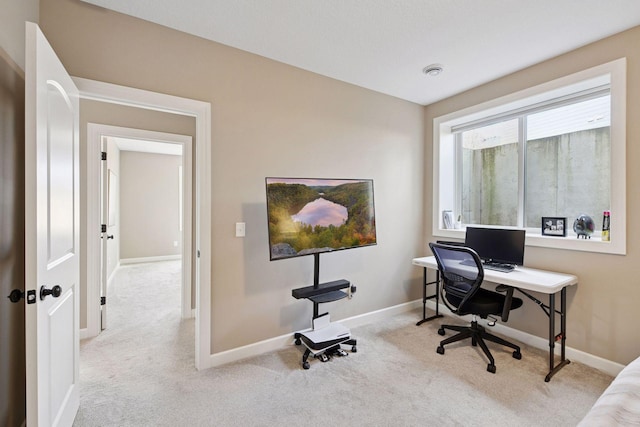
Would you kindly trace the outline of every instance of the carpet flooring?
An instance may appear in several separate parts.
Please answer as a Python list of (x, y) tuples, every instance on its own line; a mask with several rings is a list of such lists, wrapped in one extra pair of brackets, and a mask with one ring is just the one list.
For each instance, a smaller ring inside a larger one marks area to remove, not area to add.
[(547, 352), (522, 345), (522, 360), (513, 359), (510, 351), (489, 343), (497, 365), (496, 375), (486, 371), (487, 362), (480, 349), (465, 342), (448, 346), (444, 355), (436, 354), (436, 348), (441, 338), (436, 332), (440, 322), (463, 323), (454, 318), (444, 318), (415, 327), (421, 312), (415, 311), (401, 314), (384, 321), (353, 328), (352, 335), (358, 339), (358, 352), (345, 357), (336, 357), (325, 364), (312, 358), (310, 370), (301, 369), (302, 348), (292, 345), (284, 349), (212, 369), (197, 371), (194, 367), (194, 320), (180, 320), (180, 262), (170, 261), (120, 267), (110, 287), (109, 327), (97, 337), (81, 342), (80, 409), (73, 426), (266, 426), (287, 425), (322, 426), (334, 424), (359, 426), (575, 426), (612, 380), (611, 376), (579, 363), (571, 362), (546, 384)]

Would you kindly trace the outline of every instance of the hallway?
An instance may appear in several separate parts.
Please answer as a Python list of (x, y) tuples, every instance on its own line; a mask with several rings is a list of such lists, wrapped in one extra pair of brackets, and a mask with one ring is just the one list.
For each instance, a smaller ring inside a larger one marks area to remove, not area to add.
[(108, 328), (97, 337), (82, 341), (80, 348), (80, 408), (74, 426), (121, 425), (144, 425), (161, 407), (175, 406), (175, 399), (163, 406), (163, 398), (176, 396), (166, 393), (165, 389), (175, 387), (187, 373), (195, 373), (194, 360), (194, 319), (182, 320), (180, 316), (180, 260), (127, 265), (119, 268), (109, 288)]

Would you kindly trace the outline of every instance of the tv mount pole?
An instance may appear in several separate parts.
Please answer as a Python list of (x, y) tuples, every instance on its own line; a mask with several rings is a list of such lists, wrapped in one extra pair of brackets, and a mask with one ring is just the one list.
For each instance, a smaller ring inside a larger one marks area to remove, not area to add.
[[(314, 253), (314, 280), (313, 284), (315, 290), (319, 288), (319, 261), (320, 253)], [(313, 319), (317, 318), (319, 315), (319, 304), (315, 301), (313, 301)]]
[(320, 253), (314, 253), (314, 288), (318, 289), (319, 285), (319, 261)]

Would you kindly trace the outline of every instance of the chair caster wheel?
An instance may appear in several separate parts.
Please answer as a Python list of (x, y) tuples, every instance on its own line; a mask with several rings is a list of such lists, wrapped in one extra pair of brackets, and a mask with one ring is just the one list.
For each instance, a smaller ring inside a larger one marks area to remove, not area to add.
[(354, 346), (352, 346), (351, 352), (355, 353), (357, 352), (357, 348), (354, 344)]
[(492, 364), (489, 364), (487, 367), (487, 371), (491, 373), (494, 373), (495, 375), (496, 370), (496, 366)]
[(441, 327), (442, 328), (439, 328), (437, 332), (438, 332), (439, 335), (444, 336), (445, 334), (445, 329)]
[(522, 355), (520, 351), (514, 351), (512, 355), (514, 359), (520, 360), (522, 357)]
[(477, 345), (477, 341), (476, 339), (472, 339), (472, 346), (476, 347)]
[(439, 346), (438, 348), (437, 346), (437, 353), (440, 354), (444, 354), (445, 351), (443, 346)]
[(311, 367), (310, 366), (309, 362), (304, 361), (302, 365), (303, 369), (307, 370)]
[(301, 345), (301, 341), (298, 337), (295, 341), (295, 345)]

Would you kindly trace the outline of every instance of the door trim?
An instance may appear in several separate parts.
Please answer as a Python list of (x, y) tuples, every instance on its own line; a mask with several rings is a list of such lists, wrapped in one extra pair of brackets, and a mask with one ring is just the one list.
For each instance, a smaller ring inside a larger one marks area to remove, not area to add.
[(210, 149), (211, 137), (211, 103), (96, 81), (77, 77), (72, 78), (78, 88), (81, 99), (87, 99), (195, 117), (196, 123), (195, 159), (195, 239), (192, 256), (195, 256), (196, 317), (195, 346), (195, 366), (198, 370), (210, 367), (210, 357), (213, 352), (211, 346), (211, 153)]
[(100, 155), (103, 137), (117, 137), (177, 144), (183, 146), (182, 165), (184, 171), (183, 190), (183, 235), (182, 240), (181, 315), (183, 319), (192, 317), (191, 303), (192, 299), (192, 284), (191, 271), (193, 250), (192, 245), (192, 140), (190, 136), (123, 127), (88, 123), (87, 130), (87, 161), (86, 174), (87, 197), (86, 216), (87, 232), (86, 239), (87, 249), (86, 253), (87, 281), (86, 303), (87, 311), (87, 329), (81, 338), (94, 337), (100, 333), (101, 329), (100, 305), (99, 301), (101, 276), (100, 263), (101, 235), (98, 231), (100, 227), (100, 193), (101, 172), (100, 167)]

